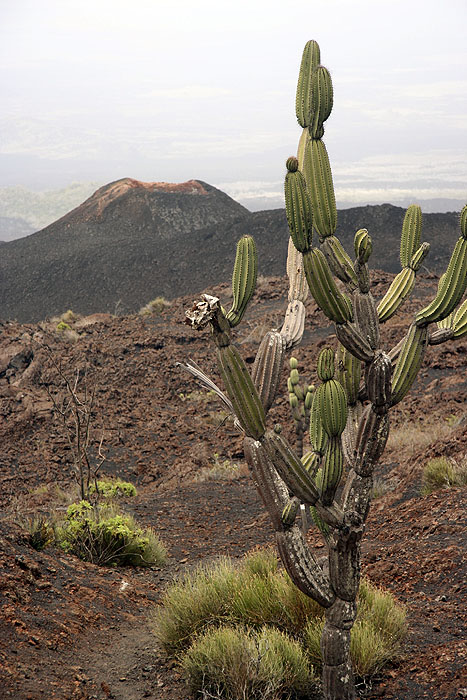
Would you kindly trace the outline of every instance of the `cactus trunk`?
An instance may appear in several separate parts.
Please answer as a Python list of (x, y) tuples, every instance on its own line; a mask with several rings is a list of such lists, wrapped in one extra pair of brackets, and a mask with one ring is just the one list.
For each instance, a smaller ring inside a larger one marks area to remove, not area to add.
[(323, 662), (322, 680), (324, 697), (328, 700), (354, 700), (356, 697), (354, 679), (350, 657), (350, 636), (356, 613), (356, 604), (336, 598), (332, 606), (325, 610), (325, 624), (321, 638), (321, 647)]

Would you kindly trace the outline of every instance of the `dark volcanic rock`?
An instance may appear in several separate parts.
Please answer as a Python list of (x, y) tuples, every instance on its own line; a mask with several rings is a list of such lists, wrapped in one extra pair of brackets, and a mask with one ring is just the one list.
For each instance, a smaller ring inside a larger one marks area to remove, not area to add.
[[(280, 275), (284, 274), (288, 235), (284, 209), (251, 213), (224, 193), (203, 182), (195, 180), (180, 184), (146, 183), (126, 178), (103, 187), (77, 208), (41, 231), (24, 238), (4, 244), (0, 261), (0, 317), (25, 322), (33, 322), (61, 313), (70, 308), (79, 313), (110, 312), (133, 312), (156, 296), (171, 298), (187, 293), (195, 293), (208, 286), (230, 278), (237, 239), (245, 234), (254, 235), (258, 247), (260, 275)], [(390, 205), (353, 208), (339, 212), (338, 234), (348, 251), (352, 253), (354, 232), (363, 226), (370, 231), (374, 242), (373, 266), (393, 273), (399, 270), (399, 240), (404, 210)], [(425, 215), (423, 239), (433, 244), (427, 267), (440, 272), (458, 234), (457, 213)]]

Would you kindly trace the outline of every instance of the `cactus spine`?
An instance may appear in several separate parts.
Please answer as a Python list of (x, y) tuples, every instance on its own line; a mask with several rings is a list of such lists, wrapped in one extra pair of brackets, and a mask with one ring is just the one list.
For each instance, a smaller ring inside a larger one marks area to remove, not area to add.
[[(328, 155), (323, 141), (324, 123), (332, 110), (333, 96), (330, 74), (321, 64), (318, 44), (311, 40), (304, 48), (296, 96), (297, 119), (302, 127), (297, 156), (288, 158), (285, 188), (287, 219), (291, 234), (287, 264), (289, 280), (289, 302), (281, 331), (269, 331), (258, 348), (251, 376), (232, 339), (233, 329), (241, 320), (253, 292), (257, 260), (252, 239), (246, 236), (238, 245), (233, 277), (233, 306), (226, 315), (218, 299), (205, 294), (187, 313), (187, 322), (196, 329), (210, 326), (227, 397), (193, 362), (185, 368), (214, 390), (235, 416), (235, 424), (244, 434), (244, 451), (255, 485), (274, 525), (279, 554), (296, 587), (326, 608), (321, 644), (323, 656), (323, 689), (325, 700), (355, 700), (355, 691), (350, 659), (350, 631), (356, 617), (356, 598), (360, 574), (360, 546), (370, 505), (374, 469), (383, 452), (389, 434), (389, 410), (407, 395), (420, 369), (427, 346), (467, 335), (467, 300), (459, 306), (467, 284), (467, 204), (460, 216), (461, 234), (433, 301), (416, 315), (404, 339), (387, 353), (381, 348), (379, 325), (395, 313), (414, 287), (415, 276), (430, 246), (420, 243), (422, 222), (420, 208), (413, 204), (407, 211), (402, 229), (400, 252), (402, 269), (376, 308), (367, 264), (372, 250), (372, 240), (366, 228), (359, 229), (354, 238), (355, 262), (350, 259), (336, 236), (337, 212)], [(266, 427), (267, 414), (272, 405), (280, 382), (285, 353), (300, 342), (303, 334), (308, 288), (321, 310), (334, 323), (338, 344), (337, 351), (327, 347), (319, 354), (317, 372), (321, 383), (315, 391), (307, 384), (300, 384), (297, 360), (291, 358), (288, 385), (290, 405), (297, 425), (309, 416), (310, 451), (294, 450), (282, 436)], [(324, 534), (327, 550), (327, 566), (317, 562), (296, 522), (300, 503), (307, 505), (317, 528)], [(322, 249), (312, 246), (312, 228), (317, 231)], [(340, 291), (333, 277), (338, 276), (346, 291)], [(345, 460), (348, 473), (341, 489)], [(437, 322), (436, 331), (428, 326)]]

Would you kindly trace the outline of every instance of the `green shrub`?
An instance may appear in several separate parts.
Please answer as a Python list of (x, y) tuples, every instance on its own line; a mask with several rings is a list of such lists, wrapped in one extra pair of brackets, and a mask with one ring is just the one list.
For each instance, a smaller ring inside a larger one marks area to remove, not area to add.
[(230, 700), (275, 700), (292, 697), (311, 697), (311, 692), (317, 687), (317, 680), (299, 643), (286, 635), (271, 628), (264, 628), (259, 631), (224, 626), (217, 629), (210, 630), (196, 640), (183, 658), (182, 667), (192, 692), (205, 696)]
[(85, 560), (101, 565), (124, 565), (145, 566), (162, 564), (166, 557), (165, 548), (153, 530), (139, 528), (131, 516), (118, 513), (112, 507), (103, 505), (98, 508), (94, 507), (86, 500), (69, 506), (65, 520), (61, 525), (56, 527), (56, 535), (58, 543), (65, 551), (72, 553)]
[(424, 496), (428, 495), (434, 491), (445, 488), (467, 485), (467, 463), (459, 464), (445, 457), (440, 457), (429, 460), (426, 464), (423, 471), (421, 493)]
[[(137, 495), (137, 489), (132, 483), (124, 481), (120, 479), (103, 479), (97, 481), (97, 488), (99, 495), (106, 499), (113, 499), (121, 497), (133, 497)], [(89, 490), (90, 494), (96, 493), (96, 487), (94, 483), (91, 483)]]
[[(324, 622), (324, 610), (314, 601), (300, 592), (283, 570), (279, 569), (277, 559), (272, 550), (257, 550), (247, 555), (240, 564), (225, 557), (212, 564), (200, 566), (194, 571), (173, 582), (166, 592), (161, 606), (155, 611), (154, 630), (159, 641), (168, 652), (181, 655), (202, 636), (210, 640), (214, 630), (227, 625), (242, 630), (245, 626), (258, 631), (274, 629), (288, 635), (300, 643), (306, 655), (317, 668), (321, 666), (320, 638)], [(357, 620), (352, 633), (351, 653), (356, 673), (362, 676), (373, 675), (389, 661), (397, 657), (406, 630), (405, 611), (393, 598), (391, 594), (381, 591), (363, 579), (360, 585)]]
[(71, 326), (67, 323), (63, 321), (61, 321), (57, 324), (56, 329), (59, 331), (71, 330)]

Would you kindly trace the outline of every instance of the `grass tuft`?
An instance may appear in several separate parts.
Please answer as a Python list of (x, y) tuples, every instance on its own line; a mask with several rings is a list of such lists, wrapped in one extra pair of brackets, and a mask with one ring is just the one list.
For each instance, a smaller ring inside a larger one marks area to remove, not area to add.
[(35, 516), (29, 517), (21, 523), (28, 533), (28, 540), (31, 547), (38, 551), (42, 550), (54, 541), (54, 530), (48, 519), (43, 515), (39, 515)]
[(452, 460), (445, 457), (440, 457), (429, 460), (426, 464), (423, 471), (421, 493), (424, 496), (428, 495), (437, 490), (455, 487), (462, 487), (467, 485), (467, 461), (459, 464)]
[(387, 449), (396, 451), (402, 453), (408, 457), (412, 456), (436, 442), (444, 441), (452, 433), (454, 425), (451, 421), (447, 421), (428, 419), (404, 420), (402, 416), (400, 423), (392, 428), (390, 432), (387, 444)]
[(182, 667), (192, 692), (206, 697), (223, 698), (227, 700), (275, 700), (286, 697), (311, 697), (311, 693), (316, 690), (317, 680), (299, 643), (277, 630), (270, 628), (264, 628), (260, 631), (222, 626), (217, 629), (208, 631), (196, 640), (183, 658)]
[[(224, 558), (208, 565), (203, 565), (174, 582), (166, 591), (162, 605), (157, 608), (154, 617), (154, 632), (159, 642), (168, 652), (184, 660), (200, 639), (206, 640), (190, 662), (202, 669), (201, 660), (213, 644), (218, 654), (224, 636), (216, 637), (215, 632), (227, 627), (236, 631), (225, 632), (231, 641), (239, 635), (243, 637), (241, 649), (250, 648), (251, 640), (267, 630), (274, 630), (296, 641), (309, 661), (318, 668), (322, 665), (320, 639), (324, 621), (324, 610), (314, 601), (299, 591), (285, 572), (278, 567), (277, 557), (272, 550), (254, 550), (240, 562)], [(363, 580), (360, 585), (357, 620), (352, 633), (351, 654), (357, 675), (366, 676), (375, 674), (389, 661), (397, 658), (402, 640), (406, 632), (405, 611), (390, 594), (382, 591)], [(257, 697), (250, 688), (251, 695), (221, 695), (232, 698)], [(198, 688), (200, 673), (193, 670), (194, 687)], [(219, 680), (213, 670), (211, 690)], [(230, 668), (230, 661), (224, 658), (224, 668)], [(238, 652), (240, 642), (232, 641)]]
[(201, 483), (201, 482), (223, 480), (234, 480), (245, 473), (241, 465), (235, 463), (228, 459), (221, 459), (216, 452), (210, 465), (202, 468), (195, 474), (193, 481)]
[(139, 311), (139, 315), (143, 316), (150, 315), (156, 313), (160, 313), (167, 307), (171, 306), (171, 302), (161, 296), (159, 296), (149, 302), (143, 307)]

